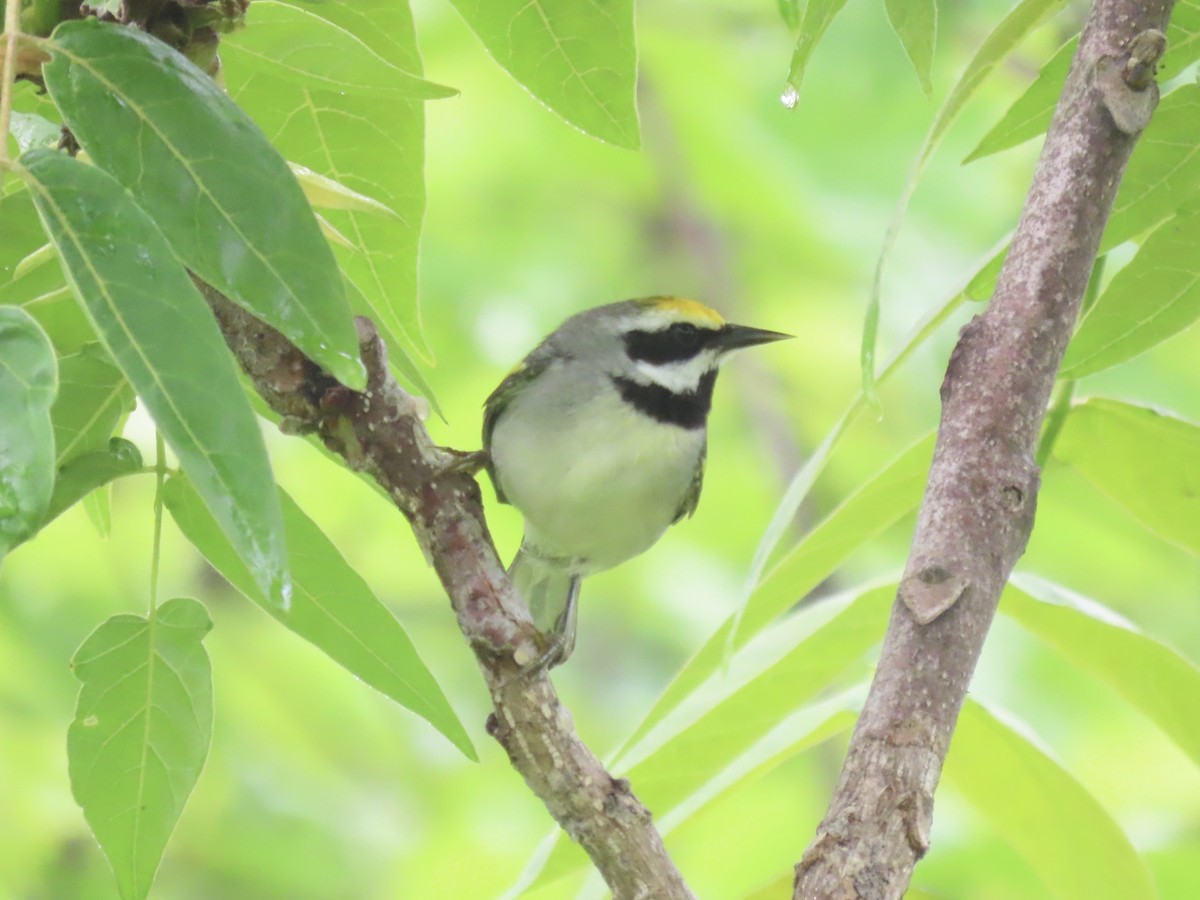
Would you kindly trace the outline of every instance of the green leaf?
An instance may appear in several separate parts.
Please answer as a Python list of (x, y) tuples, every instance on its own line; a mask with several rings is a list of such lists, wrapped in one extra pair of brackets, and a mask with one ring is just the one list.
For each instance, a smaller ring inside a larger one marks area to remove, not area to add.
[(16, 140), (20, 153), (36, 148), (53, 148), (57, 146), (62, 135), (61, 126), (35, 113), (13, 111), (11, 114), (10, 131)]
[(1152, 721), (1200, 766), (1200, 719), (1194, 712), (1200, 709), (1200, 669), (1176, 650), (1138, 630), (1133, 624), (1097, 602), (1037, 578), (1021, 574), (1005, 590), (999, 610), (1050, 645), (1076, 667), (1104, 681)]
[(1157, 896), (1144, 863), (1111, 815), (1077, 780), (1019, 729), (1000, 720), (977, 702), (968, 698), (960, 715), (944, 770), (947, 779), (990, 823), (996, 832), (1017, 850), (1056, 898), (1063, 900), (1151, 900)]
[(361, 680), (430, 722), (470, 759), (477, 759), (470, 738), (399, 622), (317, 526), (283, 490), (279, 490), (288, 547), (293, 586), (291, 607), (285, 611), (267, 601), (185, 477), (171, 476), (164, 488), (164, 504), (183, 533), (214, 567), (240, 591), (286, 627), (321, 650)]
[[(774, 755), (755, 756), (755, 747), (791, 716), (803, 712), (811, 700), (863, 657), (883, 636), (897, 585), (893, 584), (819, 602), (781, 625), (731, 664), (730, 678), (716, 679), (673, 715), (622, 754), (612, 768), (630, 780), (640, 800), (659, 816), (688, 802), (689, 798), (749, 753), (757, 766)], [(562, 837), (538, 874), (537, 884), (558, 879), (582, 862), (582, 856)], [(843, 719), (830, 720), (829, 711), (802, 727), (795, 740), (807, 745), (808, 735), (828, 736)], [(842, 710), (849, 705), (844, 698), (838, 704)]]
[(773, 620), (817, 586), (854, 551), (917, 507), (928, 471), (933, 442), (932, 434), (908, 449), (797, 541), (750, 593), (742, 609), (723, 624), (672, 680), (630, 739), (638, 739), (724, 664), (729, 650), (740, 647), (770, 624)]
[(350, 387), (362, 387), (366, 375), (359, 361), (356, 333), (340, 274), (311, 210), (285, 161), (250, 120), (210, 78), (174, 50), (142, 31), (87, 19), (64, 23), (54, 32), (52, 61), (43, 67), (46, 85), (79, 142), (96, 164), (134, 194), (189, 269), (291, 339), (299, 348)]
[(135, 397), (132, 389), (120, 370), (98, 344), (89, 344), (77, 353), (62, 357), (59, 361), (59, 390), (51, 411), (55, 437), (56, 463), (60, 466), (78, 455), (104, 449), (122, 417), (134, 408)]
[(369, 95), (384, 98), (427, 99), (448, 97), (459, 93), (454, 89), (427, 81), (396, 66), (375, 52), (354, 35), (326, 19), (290, 4), (268, 0), (257, 0), (247, 12), (245, 28), (224, 38), (221, 43), (221, 55), (224, 68), (241, 66), (248, 71), (263, 70), (308, 88)]
[(39, 325), (19, 307), (0, 307), (0, 559), (14, 546), (40, 528), (50, 501), (54, 478), (54, 438), (50, 412), (57, 389), (56, 359), (49, 339)]
[(1101, 242), (1101, 253), (1154, 227), (1200, 196), (1200, 85), (1189, 84), (1176, 89), (1162, 99), (1149, 124), (1139, 139), (1127, 167)]
[[(964, 163), (1016, 146), (1045, 132), (1049, 126), (1057, 101), (1063, 90), (1078, 41), (1077, 35), (1061, 47), (1041, 69), (1038, 76), (966, 158)], [(1184, 0), (1176, 5), (1167, 32), (1167, 49), (1159, 68), (1163, 73), (1176, 73), (1200, 58), (1200, 5), (1191, 0)], [(1162, 114), (1161, 108), (1155, 114), (1155, 118)]]
[(537, 98), (565, 120), (590, 135), (623, 148), (636, 149), (640, 141), (635, 99), (637, 56), (634, 35), (634, 5), (632, 0), (608, 0), (604, 3), (576, 2), (569, 0), (451, 0), (453, 4), (496, 61)]
[(335, 209), (374, 213), (398, 218), (397, 213), (375, 199), (355, 191), (336, 181), (298, 164), (289, 164), (307, 199), (314, 208)]
[(82, 684), (75, 715), (66, 738), (72, 791), (112, 867), (122, 899), (146, 898), (164, 849), (207, 757), (212, 727), (212, 685), (210, 664), (201, 640), (212, 626), (205, 608), (195, 600), (178, 598), (164, 603), (149, 619), (133, 615), (116, 615), (105, 622), (81, 645), (71, 665)]
[[(423, 338), (417, 296), (417, 254), (425, 203), (424, 168), (424, 102), (398, 100), (388, 104), (388, 116), (380, 116), (378, 98), (309, 90), (260, 73), (241, 73), (234, 70), (226, 72), (231, 94), (288, 158), (386, 206), (396, 214), (390, 218), (370, 212), (329, 210), (328, 223), (358, 248), (337, 251), (354, 312), (372, 318), (387, 344), (392, 365), (422, 380), (415, 361), (433, 363)], [(356, 0), (355, 4), (304, 3), (307, 9), (352, 33), (393, 64), (413, 73), (421, 71), (411, 16), (406, 5), (389, 0)]]
[(1060, 96), (1078, 44), (1078, 37), (1074, 37), (1061, 46), (1043, 67), (1032, 84), (1011, 106), (964, 160), (965, 164), (1023, 143), (1044, 133), (1047, 129)]
[(1140, 354), (1189, 327), (1200, 317), (1200, 215), (1200, 211), (1171, 218), (1147, 238), (1132, 261), (1117, 273), (1084, 318), (1066, 351), (1060, 372), (1062, 378), (1077, 379), (1110, 367)]
[(915, 70), (922, 88), (928, 97), (932, 94), (931, 72), (937, 31), (937, 15), (936, 0), (885, 0), (885, 6), (889, 20)]
[(796, 105), (805, 70), (813, 52), (833, 20), (845, 5), (846, 0), (807, 0), (800, 24), (800, 30), (790, 63), (783, 100), (784, 105), (790, 109)]
[(986, 37), (939, 109), (910, 168), (906, 181), (888, 227), (877, 263), (865, 316), (860, 361), (864, 393), (875, 405), (875, 356), (885, 270), (904, 220), (909, 202), (927, 163), (949, 127), (987, 77), (1050, 11), (1063, 4), (1064, 0), (1021, 0)]
[(21, 174), (32, 191), (40, 214), (74, 289), (110, 354), (120, 366), (225, 531), (253, 571), (257, 583), (276, 603), (286, 603), (286, 573), (282, 523), (272, 476), (258, 424), (247, 401), (232, 360), (209, 309), (154, 224), (117, 183), (101, 170), (52, 151), (38, 150), (23, 156)]
[(1137, 520), (1164, 540), (1200, 556), (1200, 426), (1153, 410), (1112, 400), (1094, 399), (1073, 408), (1055, 447), (1054, 456), (1074, 467), (1097, 488), (1127, 510)]
[(108, 443), (107, 449), (75, 456), (58, 470), (52, 497), (43, 524), (47, 524), (67, 509), (87, 496), (95, 489), (108, 484), (118, 478), (142, 471), (143, 465), (141, 455), (136, 446), (124, 438), (114, 437)]

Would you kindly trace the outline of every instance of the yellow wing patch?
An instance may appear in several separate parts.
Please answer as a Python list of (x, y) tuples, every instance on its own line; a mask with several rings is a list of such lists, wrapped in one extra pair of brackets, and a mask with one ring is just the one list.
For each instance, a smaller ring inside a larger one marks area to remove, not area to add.
[(724, 318), (713, 309), (695, 300), (675, 297), (662, 297), (653, 299), (652, 304), (654, 308), (674, 313), (683, 319), (712, 327), (719, 327), (725, 324)]

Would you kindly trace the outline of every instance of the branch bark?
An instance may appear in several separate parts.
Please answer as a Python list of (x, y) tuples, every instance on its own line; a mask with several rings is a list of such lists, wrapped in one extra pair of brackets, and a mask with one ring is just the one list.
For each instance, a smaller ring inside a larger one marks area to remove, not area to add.
[(416, 401), (398, 386), (388, 369), (384, 345), (369, 320), (358, 319), (361, 350), (369, 375), (366, 391), (356, 392), (335, 381), (278, 332), (254, 318), (199, 279), (196, 283), (211, 305), (231, 349), (263, 398), (282, 417), (285, 430), (314, 434), (353, 468), (372, 476), (404, 514), (448, 594), (460, 626), (478, 660), (494, 705), (486, 729), (505, 748), (513, 765), (563, 829), (585, 849), (617, 900), (688, 900), (693, 897), (668, 856), (648, 811), (634, 796), (627, 781), (612, 777), (574, 732), (572, 721), (547, 677), (518, 677), (520, 666), (540, 653), (536, 632), (526, 608), (498, 559), (484, 517), (479, 487), (464, 463), (466, 455), (434, 445), (424, 427)]
[(943, 408), (936, 449), (912, 547), (875, 676), (825, 819), (796, 869), (794, 900), (900, 900), (917, 862), (928, 849), (934, 791), (967, 688), (1003, 588), (1032, 531), (1039, 478), (1035, 457), (1037, 440), (1056, 373), (1076, 319), (1092, 263), (1128, 158), (1158, 99), (1153, 72), (1174, 0), (1095, 0), (1034, 175), (1031, 188), (990, 306), (963, 329), (941, 387)]

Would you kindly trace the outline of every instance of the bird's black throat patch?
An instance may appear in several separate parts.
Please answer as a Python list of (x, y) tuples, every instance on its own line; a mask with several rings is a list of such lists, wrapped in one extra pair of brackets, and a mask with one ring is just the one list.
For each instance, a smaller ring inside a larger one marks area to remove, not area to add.
[(612, 376), (612, 381), (623, 399), (645, 414), (659, 422), (690, 430), (703, 428), (710, 408), (717, 370), (713, 369), (703, 375), (693, 391), (677, 392), (658, 384), (648, 384), (617, 376)]

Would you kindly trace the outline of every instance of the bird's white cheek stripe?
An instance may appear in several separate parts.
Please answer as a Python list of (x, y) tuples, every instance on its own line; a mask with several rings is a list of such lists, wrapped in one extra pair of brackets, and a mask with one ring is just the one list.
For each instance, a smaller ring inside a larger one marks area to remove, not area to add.
[(704, 351), (695, 357), (686, 361), (664, 364), (653, 364), (640, 360), (636, 365), (637, 373), (647, 381), (661, 386), (675, 393), (686, 393), (696, 390), (702, 377), (709, 371), (717, 366), (716, 355), (710, 351)]

